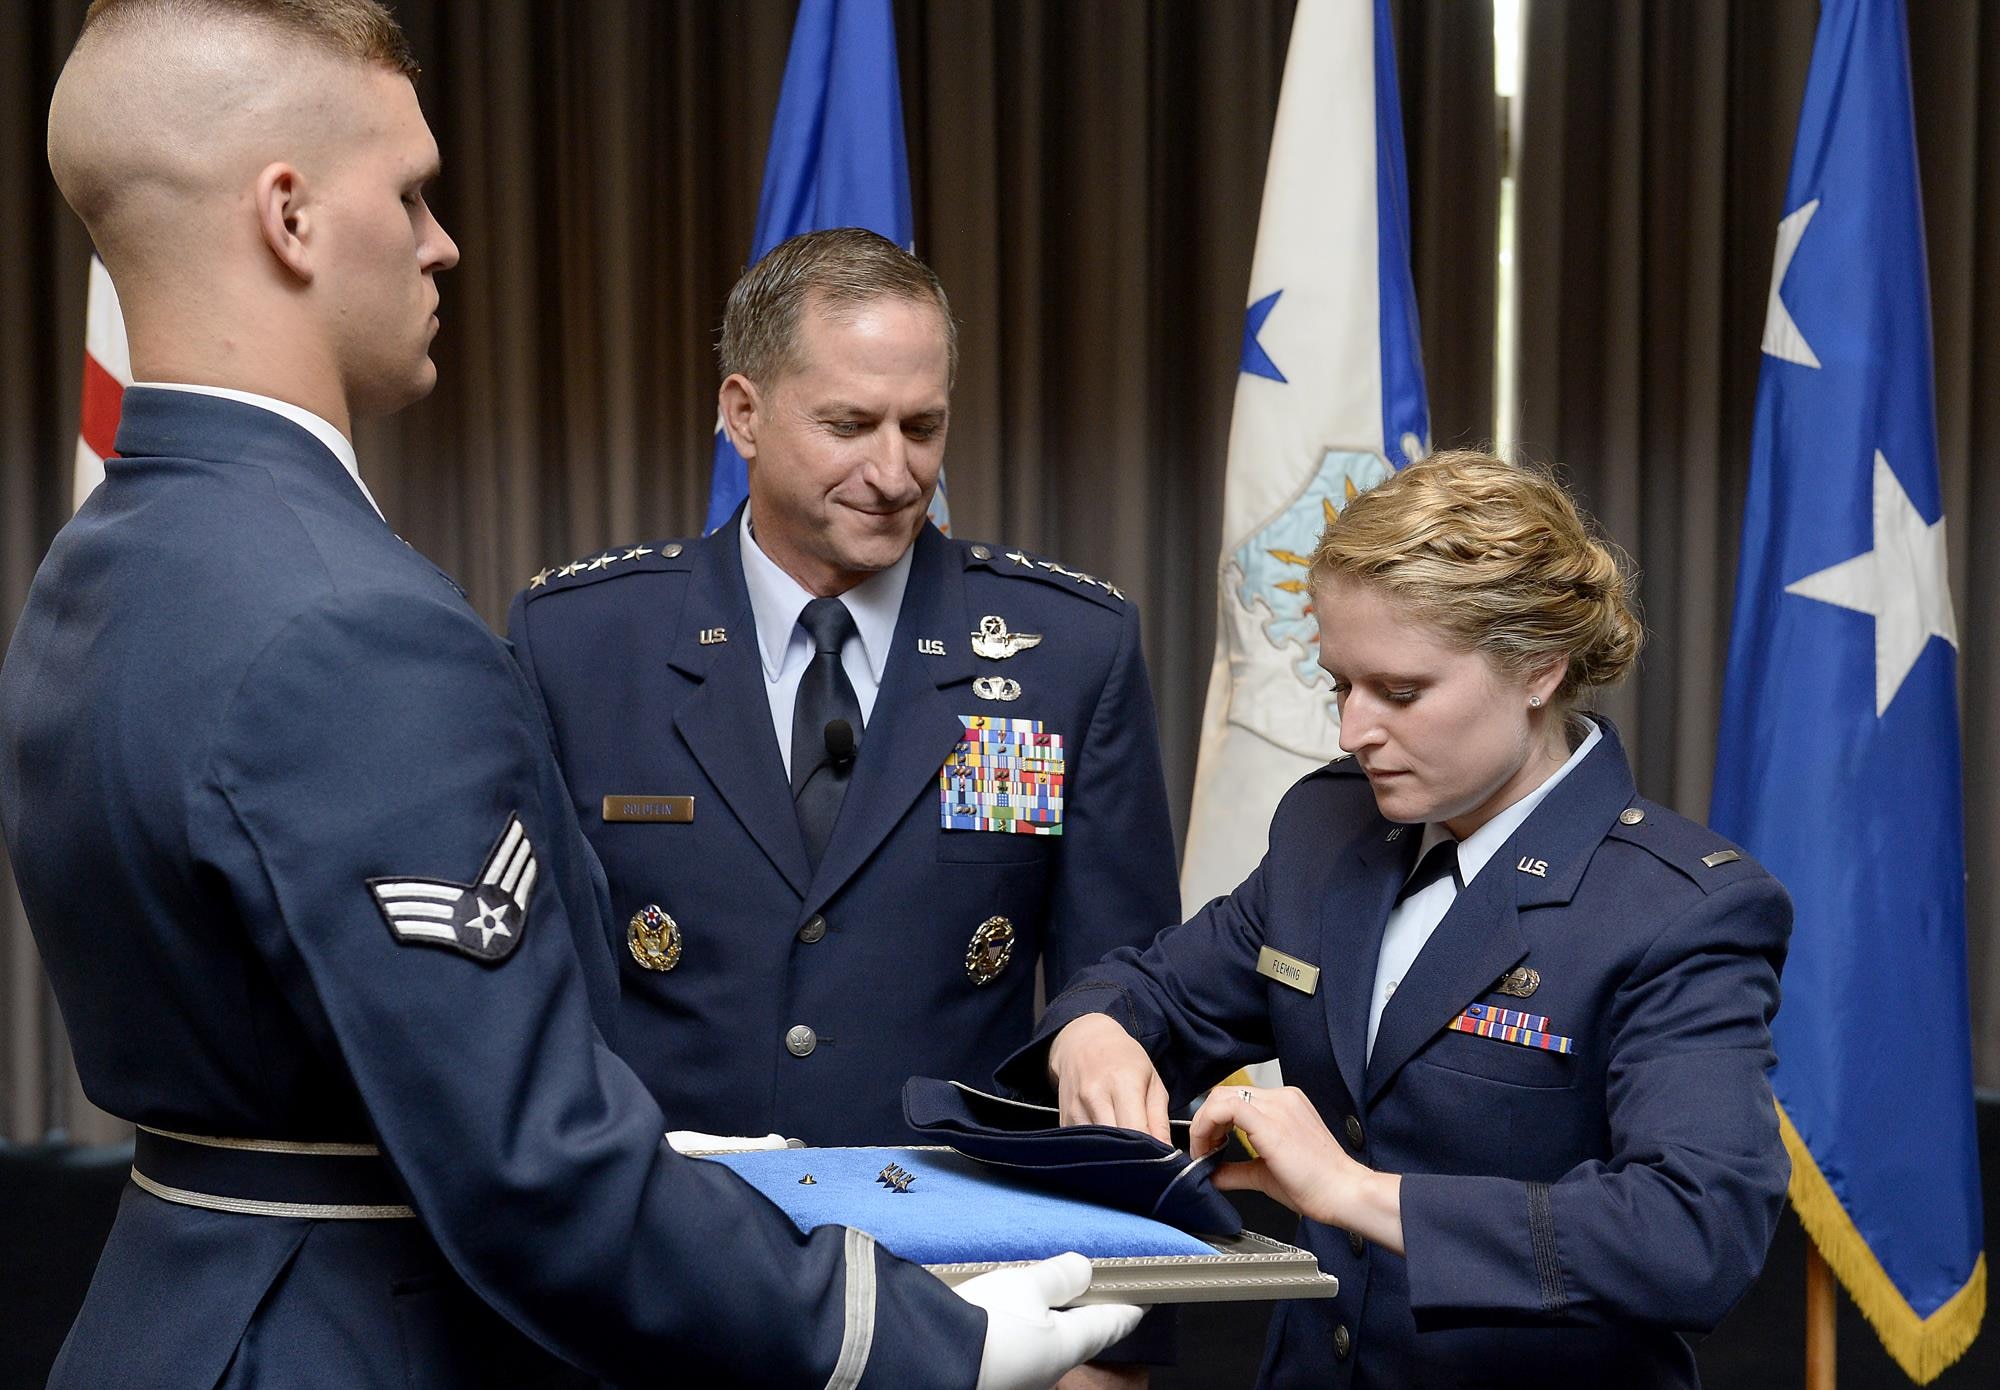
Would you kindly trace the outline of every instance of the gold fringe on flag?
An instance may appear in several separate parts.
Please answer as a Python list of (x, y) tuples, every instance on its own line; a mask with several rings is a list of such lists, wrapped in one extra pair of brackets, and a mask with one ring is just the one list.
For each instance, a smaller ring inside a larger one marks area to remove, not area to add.
[(1917, 1384), (1927, 1384), (1963, 1355), (1979, 1333), (1986, 1304), (1986, 1262), (1982, 1251), (1966, 1283), (1928, 1317), (1920, 1317), (1900, 1293), (1835, 1194), (1781, 1105), (1776, 1108), (1782, 1137), (1792, 1163), (1789, 1197), (1809, 1237), (1859, 1308), (1899, 1367)]

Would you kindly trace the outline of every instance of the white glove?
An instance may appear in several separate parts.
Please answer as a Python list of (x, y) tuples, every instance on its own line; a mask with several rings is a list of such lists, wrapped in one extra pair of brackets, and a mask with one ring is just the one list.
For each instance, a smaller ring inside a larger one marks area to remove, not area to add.
[(1066, 1372), (1132, 1332), (1142, 1319), (1144, 1309), (1126, 1304), (1106, 1304), (1056, 1311), (1089, 1289), (1092, 1268), (1087, 1258), (1072, 1251), (1028, 1266), (992, 1271), (956, 1286), (954, 1292), (987, 1312), (988, 1320), (977, 1390), (1045, 1390)]
[(780, 1135), (773, 1133), (762, 1136), (724, 1136), (689, 1130), (673, 1130), (666, 1133), (666, 1142), (677, 1153), (700, 1152), (740, 1152), (781, 1149), (789, 1147), (789, 1141)]

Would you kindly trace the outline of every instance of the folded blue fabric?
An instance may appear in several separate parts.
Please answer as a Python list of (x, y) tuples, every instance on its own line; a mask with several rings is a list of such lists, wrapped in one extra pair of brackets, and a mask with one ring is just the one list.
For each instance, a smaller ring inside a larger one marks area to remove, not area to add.
[[(1055, 1108), (1023, 1103), (936, 1078), (912, 1077), (904, 1087), (904, 1114), (911, 1127), (963, 1154), (1027, 1182), (1156, 1219), (1186, 1231), (1210, 1235), (1237, 1235), (1244, 1229), (1239, 1214), (1210, 1181), (1219, 1153), (1195, 1161), (1184, 1150), (1139, 1131), (1101, 1125), (1060, 1126)], [(1176, 1121), (1172, 1131), (1185, 1142), (1189, 1122)]]
[[(863, 1230), (896, 1255), (923, 1264), (1034, 1260), (1073, 1250), (1093, 1258), (1215, 1254), (1211, 1246), (1179, 1229), (1131, 1213), (1019, 1186), (1007, 1177), (950, 1151), (888, 1148), (831, 1148), (757, 1151), (713, 1156), (782, 1208), (802, 1232), (833, 1223)], [(892, 1163), (912, 1177), (905, 1192), (880, 1183), (877, 1176)]]

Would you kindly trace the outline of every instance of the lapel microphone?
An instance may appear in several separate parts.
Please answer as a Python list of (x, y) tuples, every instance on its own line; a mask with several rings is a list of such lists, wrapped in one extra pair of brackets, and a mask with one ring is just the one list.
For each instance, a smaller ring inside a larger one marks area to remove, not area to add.
[(835, 718), (827, 723), (824, 730), (825, 745), (829, 760), (836, 767), (843, 767), (854, 759), (857, 749), (857, 741), (853, 725), (845, 718)]

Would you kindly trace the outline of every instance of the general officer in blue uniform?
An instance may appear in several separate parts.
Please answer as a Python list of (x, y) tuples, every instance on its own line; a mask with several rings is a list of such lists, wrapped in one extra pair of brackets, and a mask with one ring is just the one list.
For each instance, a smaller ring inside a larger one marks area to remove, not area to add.
[(1761, 1269), (1789, 1176), (1765, 1075), (1791, 906), (1779, 884), (1715, 834), (1637, 796), (1616, 731), (1575, 708), (1580, 692), (1617, 680), (1633, 662), (1641, 638), (1618, 566), (1552, 480), (1483, 455), (1448, 455), (1413, 466), (1353, 502), (1328, 529), (1312, 561), (1322, 656), (1340, 706), (1343, 758), (1297, 783), (1276, 812), (1267, 859), (1234, 894), (1087, 973), (1050, 1006), (1034, 1045), (1008, 1063), (1004, 1079), (1029, 1090), (1055, 1085), (1066, 1118), (1145, 1126), (1150, 1091), (1192, 1095), (1243, 1063), (1277, 1055), (1289, 1088), (1218, 1088), (1197, 1115), (1193, 1143), (1202, 1152), (1240, 1126), (1259, 1157), (1219, 1171), (1221, 1185), (1260, 1188), (1302, 1213), (1301, 1238), (1342, 1285), (1335, 1300), (1280, 1306), (1259, 1382), (1268, 1386), (1695, 1386), (1697, 1373), (1684, 1333), (1712, 1329)]
[(49, 550), (0, 673), (0, 821), (90, 1097), (140, 1126), (133, 1178), (51, 1384), (62, 1387), (553, 1385), (586, 1371), (614, 1382), (858, 1386), (1042, 1384), (1131, 1325), (1136, 1309), (1101, 1320), (1046, 1309), (1080, 1288), (1071, 1256), (977, 1306), (853, 1231), (826, 1227), (808, 1237), (730, 1173), (667, 1149), (659, 1107), (612, 1050), (617, 979), (604, 946), (604, 882), (568, 805), (531, 689), (452, 583), (391, 533), (361, 483), (348, 433), (353, 416), (397, 408), (430, 389), (436, 277), (458, 254), (422, 199), (438, 155), (417, 104), (403, 36), (373, 0), (190, 7), (167, 0), (100, 0), (58, 85), (49, 128), (52, 166), (119, 284), (139, 376), (189, 384), (131, 389), (105, 482)]
[(722, 333), (721, 417), (749, 467), (748, 505), (709, 538), (613, 547), (535, 576), (510, 613), (515, 652), (546, 705), (578, 815), (609, 876), (624, 1001), (619, 1048), (675, 1124), (731, 1133), (775, 1132), (829, 1145), (906, 1142), (899, 1089), (913, 1073), (981, 1081), (1031, 1033), (1039, 962), (1053, 990), (1113, 948), (1140, 943), (1175, 914), (1174, 851), (1137, 611), (1117, 585), (1012, 547), (950, 540), (925, 520), (945, 449), (956, 340), (942, 287), (923, 263), (872, 232), (851, 228), (804, 234), (772, 250), (732, 291)]

